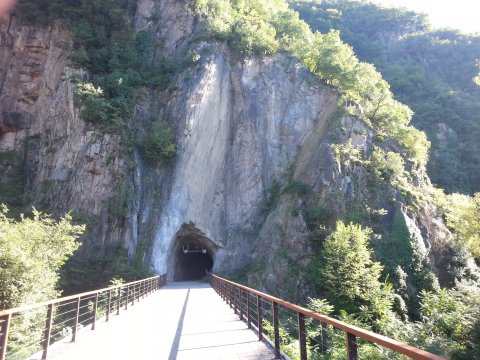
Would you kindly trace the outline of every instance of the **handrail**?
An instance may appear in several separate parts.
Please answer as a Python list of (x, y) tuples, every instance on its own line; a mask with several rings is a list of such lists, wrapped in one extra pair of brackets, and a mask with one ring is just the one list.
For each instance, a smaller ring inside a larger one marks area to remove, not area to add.
[[(301, 325), (305, 326), (301, 318), (306, 316), (332, 326), (345, 332), (347, 340), (347, 347), (348, 359), (357, 359), (356, 340), (356, 336), (368, 341), (372, 342), (416, 360), (445, 360), (444, 358), (379, 334), (354, 326), (333, 318), (326, 316), (259, 291), (212, 274), (212, 286), (218, 293), (234, 306), (236, 311), (237, 302), (235, 292), (232, 293), (231, 289), (225, 288), (225, 285), (245, 291), (250, 294), (256, 295), (257, 299), (265, 299), (271, 301), (274, 308), (274, 313), (279, 311), (275, 309), (279, 305), (294, 311), (298, 314), (299, 320), (299, 333), (306, 331), (300, 331)], [(302, 360), (306, 359), (306, 345), (302, 343), (302, 339), (300, 339), (301, 355)], [(243, 312), (242, 303), (240, 303), (240, 317), (243, 318)], [(277, 348), (278, 339), (275, 339), (276, 352), (280, 352)], [(275, 327), (275, 337), (278, 337), (278, 329)], [(261, 324), (259, 324), (259, 337), (261, 337)], [(244, 299), (240, 293), (240, 302)], [(274, 317), (274, 322), (278, 323), (278, 319)], [(261, 307), (259, 307), (259, 312), (261, 315)], [(250, 325), (250, 317), (247, 320)]]
[[(42, 360), (47, 358), (49, 346), (56, 336), (65, 337), (63, 330), (68, 328), (71, 332), (72, 342), (76, 341), (76, 337), (79, 326), (91, 325), (91, 329), (95, 330), (96, 319), (104, 317), (107, 322), (113, 310), (119, 316), (121, 307), (127, 310), (129, 304), (134, 305), (135, 302), (159, 289), (166, 284), (166, 274), (163, 274), (127, 283), (50, 300), (43, 302), (4, 310), (0, 310), (0, 360), (4, 360), (10, 357), (18, 357), (18, 350), (23, 352), (23, 347), (33, 348), (30, 354), (38, 349), (42, 349)], [(33, 316), (36, 329), (43, 329), (42, 336), (29, 344), (13, 343), (17, 346), (12, 355), (12, 349), (7, 348), (9, 336), (16, 331), (22, 333), (22, 316), (29, 318), (31, 326)], [(52, 330), (57, 330), (58, 334), (52, 334)]]
[(157, 279), (161, 276), (159, 275), (152, 277), (123, 284), (86, 292), (72, 295), (50, 300), (44, 302), (27, 305), (19, 307), (2, 310), (0, 310), (0, 317), (4, 316), (8, 314), (13, 314), (19, 312), (30, 310), (39, 307), (45, 306), (62, 302), (78, 298), (79, 297), (84, 297), (89, 295), (93, 295), (100, 292), (111, 290), (127, 286), (128, 285), (132, 285), (154, 279)]

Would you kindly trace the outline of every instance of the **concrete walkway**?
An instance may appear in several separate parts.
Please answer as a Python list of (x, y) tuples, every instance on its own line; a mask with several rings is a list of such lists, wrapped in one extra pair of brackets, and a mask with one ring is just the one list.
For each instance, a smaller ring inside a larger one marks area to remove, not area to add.
[(263, 342), (258, 341), (257, 335), (246, 326), (221, 299), (208, 284), (193, 282), (181, 282), (170, 284), (126, 310), (121, 311), (119, 316), (113, 315), (109, 322), (98, 321), (96, 330), (83, 330), (78, 333), (76, 342), (72, 343), (67, 340), (50, 346), (48, 359), (52, 360), (65, 359), (69, 360), (100, 359), (160, 359), (177, 360), (193, 359), (197, 360), (210, 359), (274, 359), (273, 351)]

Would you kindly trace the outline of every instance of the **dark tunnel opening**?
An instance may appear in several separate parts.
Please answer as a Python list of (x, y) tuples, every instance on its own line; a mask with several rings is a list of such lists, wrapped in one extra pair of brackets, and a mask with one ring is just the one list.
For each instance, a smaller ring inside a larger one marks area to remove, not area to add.
[(175, 258), (174, 281), (201, 281), (207, 274), (207, 272), (211, 272), (214, 264), (211, 249), (207, 247), (201, 239), (194, 237), (187, 236), (185, 237), (181, 237), (177, 239), (177, 245), (175, 253)]

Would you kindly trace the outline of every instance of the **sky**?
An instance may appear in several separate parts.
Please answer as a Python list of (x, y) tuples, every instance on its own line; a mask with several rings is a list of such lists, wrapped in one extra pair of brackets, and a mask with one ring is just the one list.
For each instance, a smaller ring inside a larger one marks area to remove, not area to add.
[(465, 32), (476, 32), (480, 33), (480, 0), (374, 0), (375, 2), (383, 4), (387, 6), (404, 7), (418, 12), (422, 12), (428, 14), (432, 25), (436, 27), (447, 27), (459, 29)]

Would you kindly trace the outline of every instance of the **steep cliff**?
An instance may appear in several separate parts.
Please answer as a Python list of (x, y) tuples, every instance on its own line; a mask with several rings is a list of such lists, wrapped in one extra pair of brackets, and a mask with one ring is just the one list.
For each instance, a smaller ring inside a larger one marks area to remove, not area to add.
[[(4, 155), (0, 162), (6, 182), (11, 184), (15, 166), (21, 168), (24, 209), (31, 204), (58, 215), (70, 211), (78, 221), (88, 223), (88, 232), (78, 258), (110, 253), (119, 246), (128, 252), (129, 260), (137, 259), (159, 273), (168, 272), (170, 279), (180, 279), (185, 275), (181, 256), (191, 250), (206, 254), (201, 266), (219, 272), (247, 272), (251, 282), (269, 291), (301, 299), (315, 292), (297, 270), (307, 271), (313, 253), (321, 240), (308, 214), (313, 207), (326, 208), (322, 227), (332, 227), (336, 219), (352, 219), (356, 216), (380, 234), (390, 234), (399, 223), (407, 230), (406, 241), (422, 271), (434, 271), (444, 283), (451, 282), (453, 270), (446, 270), (444, 255), (449, 234), (428, 198), (421, 199), (413, 194), (430, 185), (422, 168), (410, 176), (403, 176), (398, 187), (382, 178), (373, 178), (369, 160), (374, 150), (374, 131), (362, 121), (347, 115), (338, 103), (339, 95), (287, 54), (241, 57), (223, 44), (195, 39), (201, 27), (188, 2), (140, 0), (135, 18), (135, 28), (153, 33), (162, 44), (163, 54), (176, 63), (188, 58), (187, 66), (180, 67), (168, 89), (161, 91), (146, 89), (135, 109), (133, 126), (139, 139), (149, 132), (153, 123), (162, 120), (172, 126), (178, 154), (171, 163), (159, 167), (145, 163), (140, 146), (126, 146), (121, 134), (101, 131), (80, 117), (81, 104), (75, 92), (77, 78), (89, 78), (83, 70), (71, 68), (69, 61), (72, 45), (69, 29), (59, 21), (47, 26), (25, 26), (14, 15), (1, 20), (0, 152), (22, 159), (17, 162)], [(337, 146), (350, 146), (350, 151), (360, 155), (357, 160), (338, 156)], [(402, 152), (392, 141), (383, 145), (385, 151)], [(415, 281), (411, 279), (410, 292), (415, 293)], [(391, 266), (411, 266), (398, 261)]]

